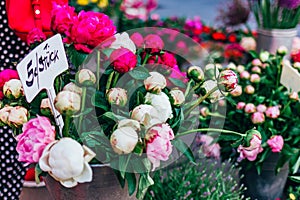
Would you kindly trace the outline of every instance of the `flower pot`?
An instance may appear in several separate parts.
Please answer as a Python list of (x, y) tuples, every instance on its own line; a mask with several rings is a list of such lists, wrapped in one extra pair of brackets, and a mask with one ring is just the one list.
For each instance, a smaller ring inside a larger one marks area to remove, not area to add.
[(23, 187), (19, 198), (21, 200), (39, 200), (43, 199), (44, 200), (51, 200), (50, 194), (49, 194), (44, 182), (42, 182), (39, 184), (38, 184), (34, 181), (24, 181)]
[(273, 153), (264, 161), (261, 173), (259, 176), (255, 167), (250, 168), (250, 170), (246, 170), (242, 167), (242, 172), (245, 176), (240, 181), (246, 186), (247, 190), (245, 191), (245, 195), (254, 199), (265, 200), (274, 200), (277, 198), (281, 198), (287, 179), (289, 170), (288, 166), (288, 162), (285, 164), (277, 175), (275, 175), (275, 169), (279, 156), (277, 153)]
[(271, 52), (269, 53), (275, 54), (277, 49), (282, 45), (286, 46), (289, 51), (287, 55), (289, 55), (292, 46), (293, 38), (298, 35), (297, 34), (297, 28), (287, 29), (260, 29), (260, 27), (257, 31), (257, 51), (260, 52), (261, 50), (265, 50)]
[(119, 182), (116, 176), (111, 168), (105, 165), (92, 165), (93, 175), (92, 182), (86, 183), (80, 183), (76, 186), (72, 188), (67, 188), (63, 186), (49, 175), (47, 175), (44, 179), (48, 190), (53, 199), (58, 200), (131, 200), (136, 199), (134, 194), (131, 196), (129, 196), (127, 187), (123, 188), (121, 187)]

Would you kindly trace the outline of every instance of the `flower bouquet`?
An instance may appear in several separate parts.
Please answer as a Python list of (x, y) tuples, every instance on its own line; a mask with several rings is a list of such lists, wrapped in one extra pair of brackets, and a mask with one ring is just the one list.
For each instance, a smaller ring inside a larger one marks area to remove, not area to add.
[[(51, 14), (52, 18), (51, 25), (54, 32), (62, 35), (70, 67), (54, 80), (54, 87), (57, 94), (53, 103), (45, 91), (40, 92), (29, 104), (25, 98), (22, 84), (16, 71), (12, 70), (5, 70), (1, 72), (1, 102), (0, 119), (1, 125), (9, 125), (13, 130), (18, 143), (16, 148), (19, 154), (19, 161), (29, 164), (35, 164), (36, 181), (40, 175), (49, 175), (65, 187), (71, 188), (76, 186), (80, 183), (91, 182), (93, 173), (91, 165), (97, 163), (105, 164), (113, 168), (122, 186), (127, 182), (130, 196), (136, 192), (137, 198), (142, 198), (149, 186), (154, 183), (149, 173), (156, 169), (170, 164), (184, 154), (193, 162), (193, 154), (188, 146), (194, 137), (185, 137), (198, 131), (198, 105), (207, 98), (214, 101), (222, 97), (224, 93), (233, 90), (237, 84), (237, 75), (231, 70), (224, 70), (217, 74), (217, 69), (212, 65), (203, 71), (200, 67), (194, 66), (190, 67), (186, 75), (179, 70), (173, 52), (177, 52), (170, 42), (163, 41), (161, 35), (166, 30), (145, 28), (141, 34), (136, 30), (132, 33), (115, 34), (116, 29), (109, 17), (101, 13), (81, 11), (77, 14), (72, 6), (55, 4)], [(28, 36), (28, 43), (34, 47), (46, 38), (40, 30), (34, 29)], [(56, 110), (62, 115), (64, 126), (58, 124), (54, 116)], [(193, 50), (197, 43), (182, 36)], [(42, 71), (37, 67), (28, 78), (34, 77)], [(188, 55), (179, 52), (188, 60), (195, 63)]]

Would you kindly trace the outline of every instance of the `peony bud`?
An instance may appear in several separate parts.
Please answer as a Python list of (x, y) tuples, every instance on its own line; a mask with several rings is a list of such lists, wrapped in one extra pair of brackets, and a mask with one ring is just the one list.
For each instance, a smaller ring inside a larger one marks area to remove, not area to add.
[(4, 84), (3, 89), (3, 93), (7, 98), (12, 99), (12, 98), (17, 99), (23, 96), (23, 89), (21, 81), (17, 79), (11, 79)]
[(112, 134), (110, 140), (111, 145), (114, 151), (119, 154), (127, 154), (131, 153), (134, 149), (138, 141), (138, 135), (136, 131), (131, 127), (123, 127), (116, 129)]
[(54, 115), (53, 114), (53, 113), (50, 102), (49, 98), (44, 98), (46, 99), (42, 99), (40, 107), (41, 113), (46, 116)]
[(204, 106), (206, 107), (202, 107), (200, 110), (200, 114), (204, 117), (207, 117), (209, 113), (210, 112), (208, 107)]
[(170, 92), (170, 94), (173, 99), (173, 105), (178, 106), (182, 105), (184, 103), (185, 99), (184, 93), (180, 90), (177, 88), (173, 88)]
[(192, 79), (196, 82), (202, 82), (204, 79), (204, 73), (202, 69), (200, 67), (196, 66), (192, 66), (188, 68), (188, 74), (187, 72), (188, 78)]
[(1, 109), (0, 110), (0, 124), (3, 123), (3, 124), (7, 124), (9, 123), (8, 118), (11, 111), (14, 107), (6, 105), (7, 106), (5, 106)]
[(256, 108), (257, 111), (263, 113), (266, 111), (267, 107), (263, 104), (259, 104)]
[(272, 107), (268, 107), (266, 111), (266, 113), (265, 111), (267, 117), (270, 118), (274, 119), (279, 117), (280, 113), (279, 106), (270, 106)]
[(137, 64), (137, 56), (130, 50), (126, 48), (121, 47), (121, 48), (114, 50), (111, 54), (109, 60), (110, 58), (111, 65), (115, 68), (113, 69), (119, 73), (125, 73), (135, 68)]
[(238, 65), (237, 68), (237, 72), (239, 73), (243, 73), (241, 72), (245, 71), (245, 66), (242, 65)]
[(265, 120), (265, 115), (263, 113), (259, 112), (256, 112), (251, 115), (251, 120), (253, 124), (260, 124), (264, 122)]
[(256, 58), (257, 59), (253, 59), (251, 63), (253, 66), (262, 66), (262, 63), (260, 59)]
[(91, 70), (87, 69), (82, 69), (76, 73), (76, 81), (79, 85), (86, 86), (90, 86), (95, 84), (96, 82), (96, 77), (95, 75)]
[(28, 116), (29, 114), (27, 109), (21, 106), (16, 106), (11, 109), (8, 118), (8, 123), (10, 126), (18, 128), (19, 127), (28, 121)]
[(259, 83), (260, 81), (260, 76), (257, 74), (251, 74), (250, 78), (250, 82), (255, 83)]
[(264, 51), (262, 52), (261, 52), (259, 56), (261, 61), (264, 62), (265, 62), (269, 59), (270, 53), (268, 51)]
[(248, 94), (253, 94), (255, 92), (255, 88), (251, 85), (247, 85), (244, 90), (245, 93)]
[(130, 37), (130, 38), (138, 48), (141, 48), (142, 47), (144, 43), (144, 39), (142, 35), (138, 32), (133, 33)]
[(205, 76), (209, 79), (217, 80), (216, 79), (218, 76), (219, 78), (219, 71), (216, 65), (212, 64), (207, 64), (205, 67), (204, 72)]
[(124, 119), (120, 121), (119, 120), (118, 127), (116, 128), (120, 129), (118, 128), (126, 127), (130, 127), (134, 129), (135, 131), (139, 131), (141, 130), (140, 123), (138, 121), (130, 119)]
[(256, 112), (256, 108), (254, 104), (252, 103), (247, 103), (244, 108), (244, 111), (249, 114), (252, 113)]
[(284, 141), (282, 136), (280, 135), (274, 135), (276, 136), (272, 136), (269, 140), (268, 138), (267, 143), (268, 144), (272, 151), (273, 152), (278, 153), (276, 152), (281, 152), (282, 149), (284, 145)]
[(241, 95), (242, 93), (242, 86), (241, 85), (237, 85), (237, 87), (232, 91), (230, 93), (232, 96), (237, 97)]
[(293, 93), (289, 94), (289, 98), (292, 100), (297, 101), (299, 101), (299, 96), (297, 92), (291, 92)]
[(229, 92), (235, 89), (238, 83), (238, 79), (236, 73), (231, 70), (224, 70), (220, 72), (218, 79), (218, 85), (221, 91)]
[(75, 83), (72, 82), (68, 83), (68, 84), (64, 86), (63, 90), (66, 91), (74, 92), (80, 95), (81, 97), (82, 93), (82, 88), (76, 85)]
[(156, 93), (160, 93), (162, 89), (164, 89), (166, 87), (167, 81), (166, 83), (166, 78), (161, 74), (157, 72), (150, 72), (150, 77), (146, 78), (144, 81), (145, 88), (148, 92), (149, 91)]
[(251, 68), (251, 70), (252, 72), (257, 74), (261, 74), (261, 68), (257, 66), (255, 66)]
[(154, 124), (163, 123), (164, 121), (160, 119), (159, 118), (159, 114), (158, 112), (153, 106), (145, 104), (142, 104), (134, 108), (131, 114), (131, 118), (137, 121), (141, 124), (148, 128), (154, 125)]
[(121, 88), (111, 88), (107, 93), (108, 102), (111, 104), (114, 104), (118, 106), (122, 106), (121, 107), (126, 105), (127, 101), (127, 91)]
[(240, 73), (240, 78), (243, 79), (249, 79), (250, 77), (250, 73), (248, 71), (244, 71)]
[(277, 50), (277, 54), (283, 56), (287, 54), (288, 50), (286, 46), (280, 46)]
[(238, 102), (237, 106), (236, 104), (236, 109), (241, 110), (243, 110), (246, 104), (245, 102)]
[(54, 100), (54, 103), (56, 110), (62, 114), (71, 115), (79, 111), (80, 110), (81, 96), (76, 93), (68, 91), (63, 91), (59, 92)]

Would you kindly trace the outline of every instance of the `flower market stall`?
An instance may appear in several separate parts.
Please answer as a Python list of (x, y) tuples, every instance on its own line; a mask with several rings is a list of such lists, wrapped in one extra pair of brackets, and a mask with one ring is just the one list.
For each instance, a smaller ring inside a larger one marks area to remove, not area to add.
[[(250, 12), (254, 12), (259, 28), (279, 28), (264, 23), (268, 13), (276, 14), (288, 22), (293, 18), (292, 28), (296, 27), (300, 13), (297, 2), (288, 4), (280, 0), (278, 6), (266, 11), (271, 5), (269, 0), (253, 1), (232, 0), (218, 12), (219, 25), (209, 26), (199, 17), (190, 18), (178, 17), (161, 18), (153, 12), (160, 5), (157, 0), (89, 1), (73, 1), (54, 1), (46, 5), (38, 1), (30, 2), (34, 25), (19, 36), (31, 47), (27, 55), (15, 63), (16, 70), (5, 69), (0, 72), (0, 125), (10, 127), (17, 142), (18, 161), (29, 167), (27, 174), (36, 185), (47, 191), (48, 199), (247, 199), (252, 198), (263, 199), (290, 198), (297, 197), (300, 159), (299, 90), (299, 45), (295, 38), (292, 46), (276, 45), (275, 50), (260, 46), (266, 41), (259, 38), (260, 32), (251, 29), (247, 23)], [(48, 10), (48, 30), (41, 24), (39, 14)], [(8, 13), (8, 23), (15, 24), (13, 15)], [(34, 199), (34, 190), (30, 191), (29, 198)]]

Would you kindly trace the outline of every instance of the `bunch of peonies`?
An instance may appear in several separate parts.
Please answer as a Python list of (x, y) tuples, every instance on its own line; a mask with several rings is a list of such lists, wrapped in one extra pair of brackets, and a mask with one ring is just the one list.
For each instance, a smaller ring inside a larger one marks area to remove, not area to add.
[(141, 20), (146, 21), (149, 17), (150, 12), (156, 8), (158, 4), (157, 5), (157, 0), (147, 0), (147, 2), (145, 2), (142, 0), (123, 0), (120, 7), (120, 10), (124, 12), (125, 16), (129, 19), (137, 19)]

